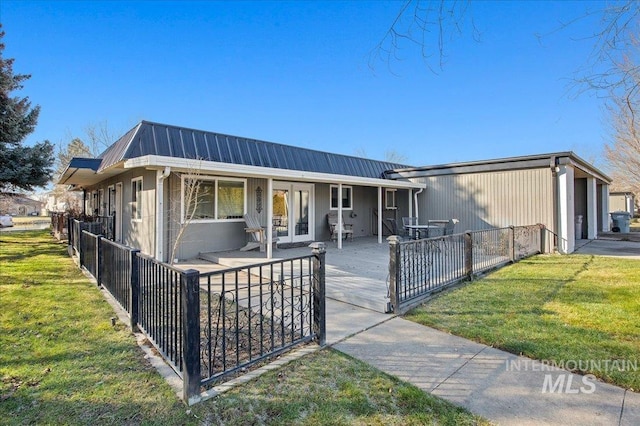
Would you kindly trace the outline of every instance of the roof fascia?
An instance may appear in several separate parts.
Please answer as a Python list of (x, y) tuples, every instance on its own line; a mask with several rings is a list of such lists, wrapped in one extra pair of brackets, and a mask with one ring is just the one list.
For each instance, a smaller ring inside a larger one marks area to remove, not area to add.
[(137, 168), (141, 167), (159, 169), (167, 166), (176, 169), (186, 171), (197, 169), (206, 172), (223, 173), (246, 177), (272, 178), (286, 180), (293, 180), (313, 182), (340, 183), (365, 186), (416, 189), (426, 188), (426, 184), (413, 182), (371, 178), (303, 171), (263, 167), (188, 159), (148, 155), (127, 160), (123, 163), (125, 169)]

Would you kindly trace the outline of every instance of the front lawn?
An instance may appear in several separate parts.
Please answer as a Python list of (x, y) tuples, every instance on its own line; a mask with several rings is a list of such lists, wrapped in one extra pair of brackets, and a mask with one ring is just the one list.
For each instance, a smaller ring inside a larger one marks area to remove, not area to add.
[(1, 233), (0, 241), (0, 424), (168, 424), (222, 424), (226, 425), (267, 424), (451, 424), (488, 424), (484, 420), (334, 350), (322, 350), (213, 399), (189, 408), (185, 407), (166, 383), (144, 358), (131, 333), (123, 324), (111, 325), (112, 310), (96, 286), (83, 276), (66, 253), (66, 245), (54, 241), (46, 231)]
[(593, 374), (607, 381), (629, 389), (640, 391), (640, 261), (587, 255), (538, 255), (494, 272), (478, 281), (439, 295), (407, 314), (407, 319), (514, 353), (571, 367), (582, 361), (581, 366), (590, 366), (584, 371), (573, 371)]

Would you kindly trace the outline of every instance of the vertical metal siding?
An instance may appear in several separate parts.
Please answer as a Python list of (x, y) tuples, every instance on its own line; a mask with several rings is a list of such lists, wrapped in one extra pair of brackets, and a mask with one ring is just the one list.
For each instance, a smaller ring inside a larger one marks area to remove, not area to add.
[(460, 221), (455, 231), (476, 230), (514, 225), (525, 225), (542, 223), (551, 228), (553, 227), (554, 206), (553, 180), (550, 170), (546, 169), (519, 170), (458, 175), (448, 175), (414, 179), (415, 181), (428, 184), (426, 195), (419, 196), (420, 221), (425, 222), (429, 219), (443, 219), (456, 218)]

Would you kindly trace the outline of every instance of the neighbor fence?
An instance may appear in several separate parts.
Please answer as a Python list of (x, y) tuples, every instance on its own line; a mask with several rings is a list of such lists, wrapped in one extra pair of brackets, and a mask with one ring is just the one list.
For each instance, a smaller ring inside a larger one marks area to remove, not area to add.
[(69, 243), (77, 254), (80, 263), (114, 298), (129, 315), (131, 328), (141, 331), (183, 381), (183, 399), (189, 404), (197, 401), (201, 389), (306, 342), (316, 340), (321, 345), (325, 345), (325, 247), (323, 243), (314, 243), (312, 253), (306, 256), (204, 273), (194, 270), (183, 270), (159, 261), (136, 250), (83, 229), (82, 223), (70, 222), (74, 231), (70, 232)]
[(548, 234), (544, 224), (490, 229), (425, 239), (405, 241), (401, 241), (399, 237), (393, 236), (389, 238), (390, 248), (389, 277), (389, 302), (388, 311), (401, 314), (421, 302), (435, 292), (489, 270), (534, 254), (546, 252)]

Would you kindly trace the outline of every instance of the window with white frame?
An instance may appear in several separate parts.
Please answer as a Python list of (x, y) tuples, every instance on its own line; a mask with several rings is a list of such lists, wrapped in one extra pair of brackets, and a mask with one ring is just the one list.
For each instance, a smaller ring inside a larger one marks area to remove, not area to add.
[(90, 205), (91, 211), (90, 209), (90, 214), (97, 216), (99, 213), (99, 209), (98, 211), (99, 205), (99, 195), (98, 191), (93, 191), (92, 194), (92, 199)]
[(133, 220), (142, 220), (142, 198), (143, 178), (139, 177), (132, 179), (131, 184), (131, 212)]
[[(346, 210), (351, 210), (353, 207), (352, 200), (353, 194), (352, 187), (343, 185), (342, 188), (342, 208)], [(330, 210), (337, 210), (339, 201), (338, 197), (338, 193), (339, 187), (336, 185), (330, 185)]]
[(242, 179), (211, 177), (182, 176), (182, 212), (183, 222), (187, 220), (208, 221), (237, 220), (242, 219), (246, 211), (246, 180)]
[(396, 194), (397, 193), (396, 189), (386, 189), (385, 192), (385, 205), (386, 209), (390, 210), (397, 209), (397, 205)]

